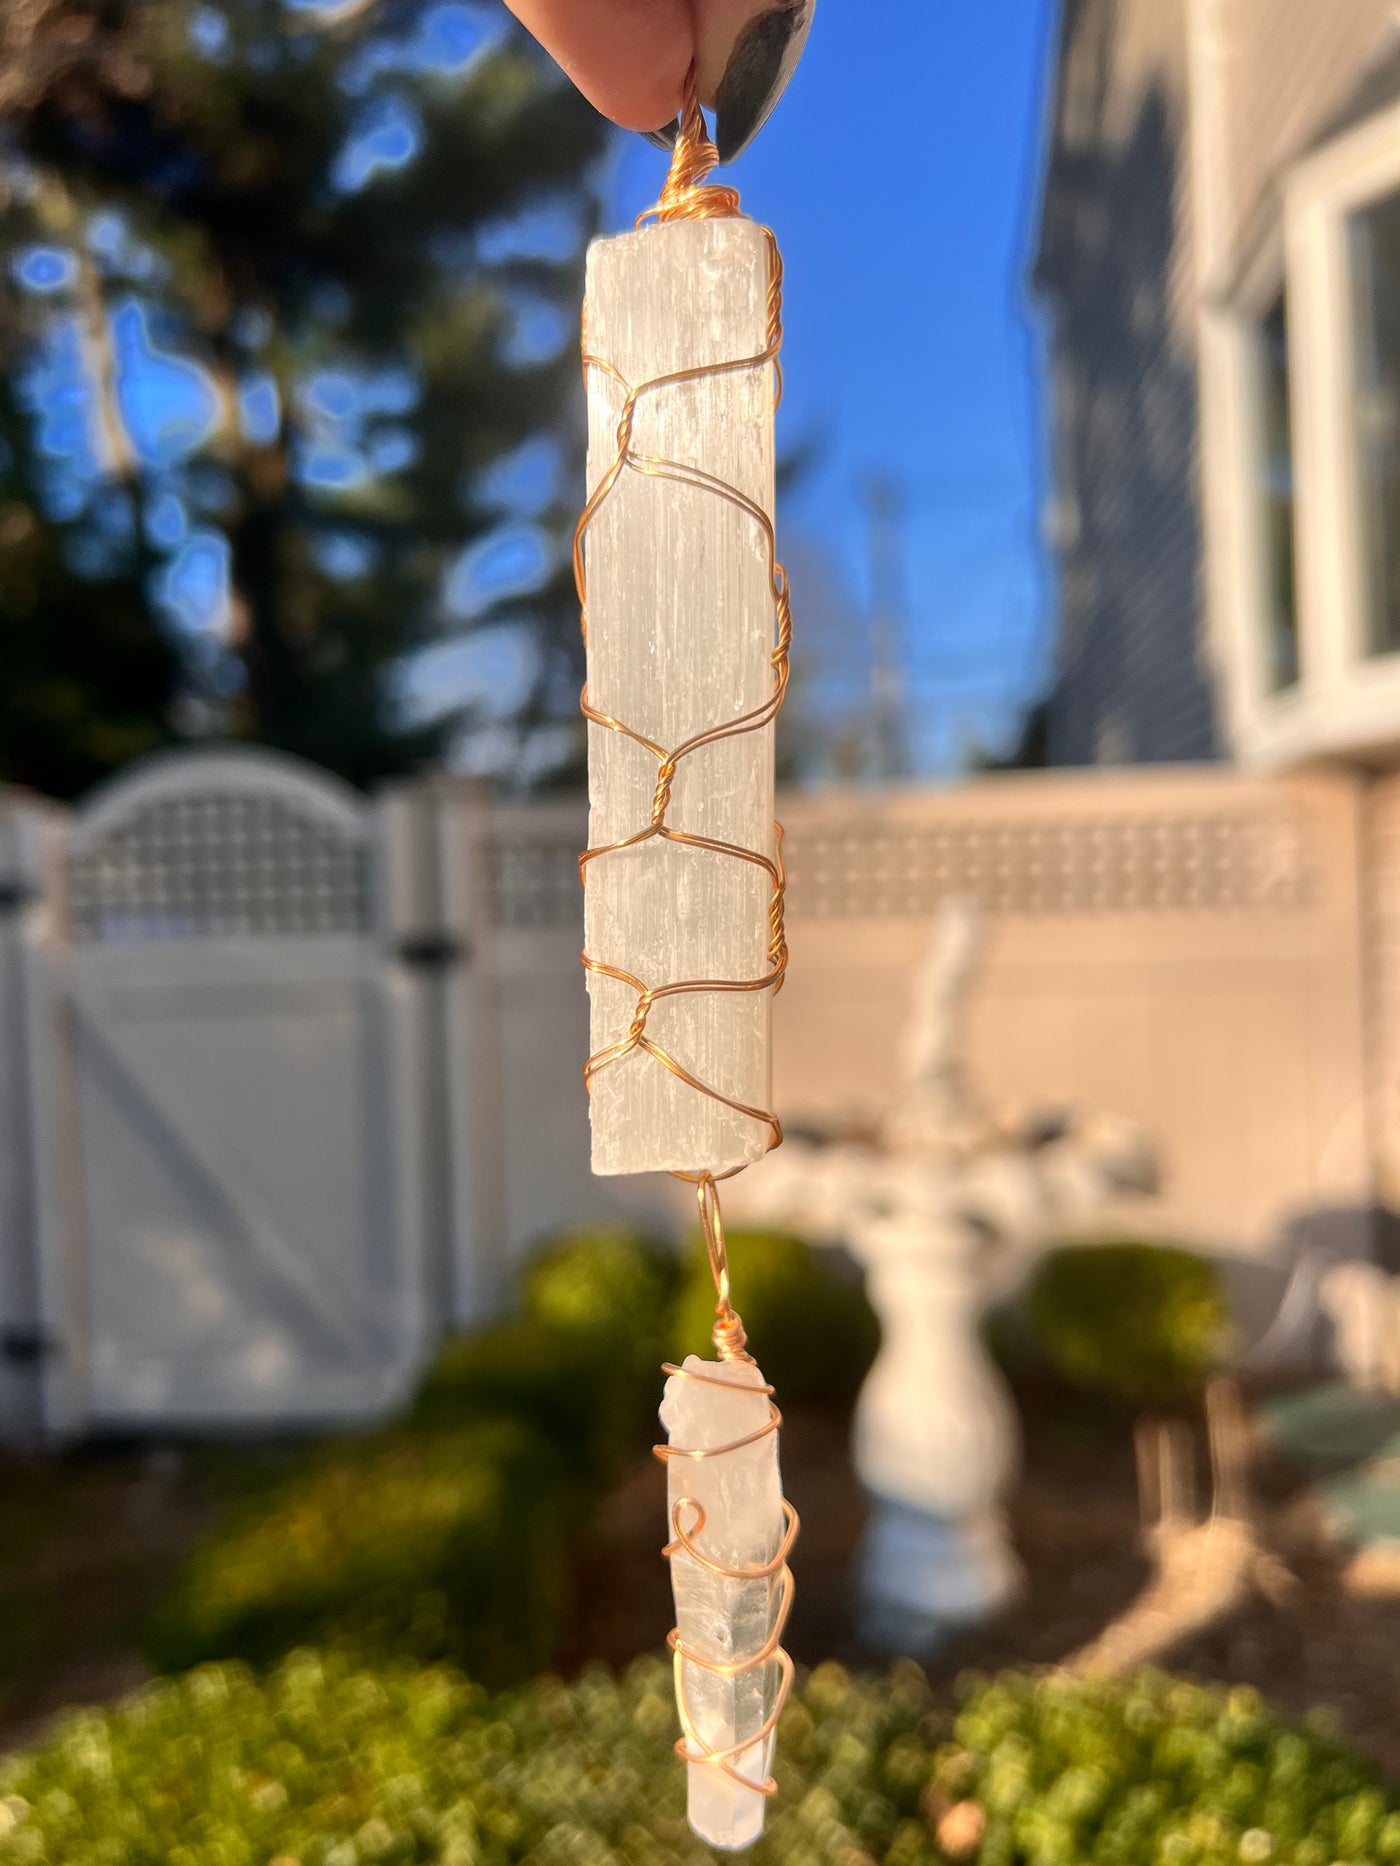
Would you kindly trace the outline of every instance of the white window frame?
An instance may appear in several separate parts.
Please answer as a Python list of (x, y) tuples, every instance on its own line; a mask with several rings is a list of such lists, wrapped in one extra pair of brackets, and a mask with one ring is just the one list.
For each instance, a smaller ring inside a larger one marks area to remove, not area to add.
[[(1358, 756), (1400, 748), (1400, 653), (1367, 653), (1363, 526), (1353, 414), (1354, 320), (1347, 226), (1351, 214), (1400, 189), (1400, 104), (1379, 113), (1295, 165), (1283, 185), (1280, 224), (1232, 293), (1202, 314), (1203, 475), (1209, 606), (1228, 699), (1229, 729), (1235, 754), (1244, 763), (1273, 768), (1320, 757)], [(1258, 487), (1260, 431), (1255, 326), (1286, 284), (1299, 679), (1276, 693), (1268, 689), (1268, 606), (1260, 578)]]
[[(1209, 308), (1202, 322), (1203, 482), (1210, 604), (1223, 625), (1215, 630), (1227, 682), (1232, 740), (1241, 756), (1252, 755), (1262, 723), (1276, 733), (1300, 711), (1311, 659), (1304, 638), (1301, 592), (1296, 586), (1298, 477), (1298, 447), (1292, 376), (1296, 345), (1292, 298), (1286, 291), (1284, 240), (1279, 227), (1258, 251), (1226, 303)], [(1269, 669), (1270, 601), (1264, 578), (1265, 560), (1260, 480), (1264, 439), (1258, 356), (1260, 325), (1282, 292), (1285, 296), (1290, 352), (1290, 423), (1294, 461), (1295, 535), (1294, 540), (1299, 676), (1288, 688), (1274, 690)]]

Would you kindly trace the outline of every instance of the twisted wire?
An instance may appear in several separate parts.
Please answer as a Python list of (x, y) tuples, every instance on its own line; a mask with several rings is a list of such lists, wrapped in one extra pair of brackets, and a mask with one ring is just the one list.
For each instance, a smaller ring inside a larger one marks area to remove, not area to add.
[(710, 138), (699, 103), (693, 69), (688, 75), (679, 131), (670, 168), (658, 202), (638, 216), (636, 224), (639, 228), (654, 218), (658, 223), (719, 217), (738, 217), (741, 213), (739, 192), (734, 188), (705, 181), (719, 157)]
[[(690, 979), (657, 986), (585, 952), (581, 962), (590, 973), (616, 980), (637, 993), (632, 1018), (624, 1036), (590, 1055), (583, 1072), (590, 1091), (599, 1073), (637, 1051), (650, 1057), (694, 1090), (767, 1127), (769, 1151), (783, 1140), (776, 1113), (743, 1103), (695, 1075), (647, 1034), (648, 1019), (656, 1002), (685, 993), (780, 991), (787, 965), (784, 913), (785, 885), (781, 824), (774, 824), (773, 854), (678, 829), (668, 821), (675, 778), (683, 761), (706, 746), (764, 728), (775, 718), (787, 690), (792, 626), (788, 575), (777, 558), (774, 524), (762, 507), (729, 483), (692, 465), (637, 451), (632, 440), (640, 399), (684, 383), (746, 370), (772, 369), (775, 410), (781, 398), (782, 263), (775, 236), (764, 227), (768, 272), (765, 345), (754, 355), (674, 371), (633, 385), (589, 344), (585, 303), (582, 342), (584, 378), (595, 368), (610, 377), (623, 392), (615, 454), (583, 508), (574, 536), (573, 566), (585, 643), (589, 624), (584, 542), (591, 521), (626, 471), (697, 487), (733, 504), (757, 526), (765, 544), (775, 623), (771, 688), (763, 703), (742, 716), (702, 730), (669, 748), (593, 705), (585, 683), (580, 706), (589, 722), (629, 738), (657, 759), (657, 775), (646, 824), (628, 836), (583, 851), (578, 863), (585, 887), (590, 864), (657, 838), (759, 867), (769, 878), (767, 971), (752, 980)], [(736, 1766), (737, 1756), (766, 1741), (777, 1725), (792, 1684), (793, 1665), (780, 1643), (795, 1593), (787, 1556), (800, 1527), (796, 1510), (784, 1500), (784, 1531), (774, 1556), (760, 1565), (723, 1564), (699, 1546), (706, 1515), (697, 1498), (681, 1496), (672, 1505), (666, 1559), (683, 1554), (716, 1576), (737, 1581), (775, 1581), (770, 1633), (756, 1653), (729, 1660), (710, 1660), (682, 1643), (678, 1626), (667, 1636), (675, 1667), (675, 1693), (682, 1730), (677, 1753), (767, 1797), (776, 1789), (771, 1776), (755, 1783)], [(657, 204), (639, 217), (636, 225), (739, 216), (738, 191), (705, 181), (718, 158), (701, 114), (692, 71), (670, 171)], [(771, 1708), (759, 1731), (728, 1747), (715, 1747), (701, 1735), (691, 1711), (685, 1673), (692, 1665), (727, 1679), (769, 1667), (777, 1674)], [(717, 1298), (712, 1338), (720, 1361), (751, 1361), (741, 1318), (733, 1305), (718, 1182), (744, 1169), (677, 1171), (674, 1176), (695, 1186), (700, 1223)], [(658, 1458), (704, 1460), (729, 1456), (777, 1431), (782, 1418), (766, 1385), (768, 1419), (757, 1431), (711, 1449), (657, 1445)], [(666, 1374), (732, 1389), (731, 1382), (668, 1364)]]

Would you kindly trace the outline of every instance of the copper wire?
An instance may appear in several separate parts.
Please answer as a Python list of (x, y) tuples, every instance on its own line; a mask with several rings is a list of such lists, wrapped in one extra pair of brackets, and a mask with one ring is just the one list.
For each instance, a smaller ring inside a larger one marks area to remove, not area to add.
[[(612, 378), (624, 392), (615, 454), (592, 491), (575, 529), (573, 565), (585, 642), (589, 620), (584, 544), (591, 521), (627, 471), (702, 488), (736, 507), (756, 524), (764, 541), (775, 622), (771, 688), (765, 701), (745, 714), (704, 729), (669, 748), (593, 705), (585, 684), (580, 707), (589, 722), (629, 738), (657, 759), (657, 776), (647, 823), (626, 837), (584, 850), (578, 863), (585, 886), (590, 863), (656, 839), (708, 851), (760, 868), (770, 879), (768, 969), (754, 979), (687, 979), (654, 986), (627, 970), (583, 952), (582, 963), (590, 973), (619, 981), (637, 994), (633, 1015), (624, 1036), (590, 1055), (583, 1070), (590, 1091), (598, 1074), (636, 1052), (650, 1057), (693, 1089), (766, 1128), (769, 1150), (782, 1142), (782, 1126), (775, 1112), (742, 1102), (697, 1076), (647, 1034), (651, 1010), (662, 999), (683, 994), (779, 991), (787, 968), (781, 826), (775, 823), (773, 854), (676, 828), (668, 819), (676, 773), (684, 759), (719, 741), (762, 729), (775, 719), (787, 689), (792, 628), (789, 580), (777, 556), (773, 521), (759, 504), (722, 479), (687, 464), (638, 452), (632, 441), (640, 398), (681, 384), (744, 370), (773, 368), (775, 407), (782, 391), (777, 362), (781, 341), (782, 265), (774, 235), (763, 228), (769, 263), (765, 344), (756, 354), (670, 372), (638, 384), (628, 384), (612, 363), (589, 347), (585, 305), (583, 347), (584, 376), (595, 368)], [(738, 191), (704, 181), (717, 158), (699, 107), (692, 74), (670, 172), (657, 205), (639, 217), (638, 224), (739, 216)], [(714, 1341), (722, 1359), (744, 1355), (744, 1330), (730, 1299), (717, 1181), (732, 1174), (701, 1171), (674, 1175), (696, 1186), (702, 1228), (718, 1296)]]
[[(590, 1092), (599, 1073), (635, 1052), (648, 1056), (693, 1089), (765, 1127), (769, 1151), (783, 1140), (777, 1114), (742, 1102), (695, 1075), (646, 1033), (652, 1007), (663, 998), (690, 993), (780, 991), (787, 965), (784, 913), (785, 885), (781, 824), (774, 824), (773, 854), (678, 829), (668, 819), (675, 777), (682, 762), (706, 746), (764, 728), (774, 720), (787, 690), (792, 626), (788, 575), (777, 559), (773, 521), (762, 507), (723, 479), (681, 462), (639, 452), (632, 443), (639, 400), (680, 384), (745, 370), (772, 369), (775, 410), (781, 398), (782, 261), (774, 235), (764, 227), (769, 273), (764, 347), (754, 355), (683, 369), (633, 385), (589, 345), (585, 303), (582, 340), (584, 379), (595, 369), (610, 377), (623, 392), (615, 455), (593, 489), (574, 531), (573, 564), (585, 643), (589, 618), (584, 543), (591, 521), (626, 471), (707, 490), (738, 508), (757, 526), (766, 546), (768, 579), (775, 610), (771, 689), (762, 704), (734, 720), (716, 724), (669, 748), (593, 706), (585, 683), (580, 708), (591, 723), (629, 738), (657, 759), (657, 776), (647, 823), (627, 837), (583, 851), (578, 868), (586, 886), (589, 864), (657, 838), (759, 867), (770, 878), (768, 967), (760, 978), (741, 980), (690, 979), (657, 986), (585, 952), (581, 962), (590, 973), (616, 980), (637, 993), (633, 1015), (626, 1034), (590, 1056), (583, 1071)], [(735, 1758), (767, 1740), (777, 1725), (793, 1681), (793, 1663), (780, 1644), (795, 1593), (787, 1556), (800, 1527), (796, 1510), (784, 1500), (784, 1532), (774, 1556), (763, 1564), (738, 1567), (719, 1562), (698, 1544), (706, 1519), (699, 1500), (680, 1496), (671, 1509), (672, 1538), (663, 1552), (668, 1561), (681, 1553), (717, 1576), (738, 1581), (774, 1580), (777, 1596), (770, 1633), (757, 1652), (728, 1661), (709, 1660), (683, 1644), (677, 1627), (669, 1634), (682, 1735), (675, 1748), (687, 1761), (715, 1768), (734, 1782), (767, 1796), (776, 1790), (771, 1777), (755, 1783), (737, 1768)], [(738, 191), (705, 181), (718, 158), (700, 109), (692, 70), (670, 170), (657, 204), (638, 217), (637, 225), (740, 216)], [(685, 1672), (692, 1665), (727, 1679), (764, 1668), (777, 1672), (772, 1707), (759, 1731), (730, 1747), (714, 1748), (698, 1731), (689, 1704)], [(733, 1306), (718, 1182), (743, 1169), (737, 1166), (724, 1173), (703, 1170), (672, 1175), (695, 1186), (700, 1223), (717, 1297), (713, 1338), (720, 1361), (751, 1361), (741, 1318)], [(658, 1458), (704, 1460), (731, 1455), (778, 1430), (782, 1417), (764, 1385), (769, 1417), (757, 1431), (711, 1449), (657, 1445)], [(735, 1390), (730, 1381), (668, 1364), (666, 1374)], [(688, 1524), (681, 1519), (687, 1505), (695, 1512)]]
[[(698, 1544), (707, 1517), (699, 1499), (682, 1495), (672, 1503), (670, 1518), (673, 1538), (661, 1552), (668, 1561), (683, 1553), (713, 1575), (742, 1582), (775, 1581), (776, 1599), (771, 1607), (772, 1623), (764, 1643), (752, 1653), (728, 1660), (711, 1659), (682, 1643), (678, 1626), (669, 1633), (667, 1643), (673, 1655), (676, 1703), (683, 1731), (675, 1750), (684, 1760), (717, 1768), (731, 1780), (766, 1797), (777, 1791), (771, 1774), (758, 1782), (739, 1771), (734, 1758), (766, 1742), (776, 1727), (793, 1683), (793, 1665), (781, 1642), (795, 1596), (795, 1583), (787, 1559), (801, 1525), (795, 1506), (783, 1498), (784, 1532), (773, 1555), (763, 1563), (730, 1564), (719, 1561)], [(777, 1673), (772, 1705), (759, 1729), (731, 1745), (717, 1749), (699, 1732), (690, 1706), (686, 1680), (686, 1666), (694, 1666), (725, 1679), (770, 1667)], [(758, 1442), (781, 1428), (781, 1414), (773, 1401), (771, 1385), (748, 1387), (693, 1369), (667, 1364), (664, 1373), (733, 1392), (749, 1392), (767, 1398), (768, 1418), (758, 1429), (717, 1447), (697, 1448), (667, 1444), (654, 1447), (655, 1455), (664, 1462), (683, 1460), (700, 1462), (729, 1455)], [(687, 1508), (694, 1513), (688, 1525), (681, 1519)]]

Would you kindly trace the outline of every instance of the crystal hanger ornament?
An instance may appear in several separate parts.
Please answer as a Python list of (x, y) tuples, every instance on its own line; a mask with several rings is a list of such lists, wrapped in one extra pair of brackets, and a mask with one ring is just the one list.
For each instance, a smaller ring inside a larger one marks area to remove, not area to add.
[(581, 855), (592, 1052), (586, 1066), (595, 1173), (669, 1172), (693, 1184), (716, 1290), (715, 1359), (670, 1366), (661, 1410), (668, 1475), (668, 1546), (677, 1619), (671, 1639), (691, 1827), (714, 1847), (744, 1848), (762, 1833), (775, 1731), (793, 1672), (780, 1640), (794, 1594), (787, 1558), (798, 1523), (780, 1488), (777, 1409), (733, 1308), (718, 1185), (781, 1142), (771, 1104), (770, 1005), (786, 970), (781, 832), (774, 820), (773, 723), (787, 687), (791, 623), (787, 579), (774, 551), (774, 414), (780, 392), (781, 262), (773, 234), (741, 215), (737, 192), (705, 181), (717, 158), (691, 84), (662, 197), (629, 234), (595, 242), (588, 253), (583, 348), (589, 414), (588, 495), (573, 555), (586, 644), (591, 846)]

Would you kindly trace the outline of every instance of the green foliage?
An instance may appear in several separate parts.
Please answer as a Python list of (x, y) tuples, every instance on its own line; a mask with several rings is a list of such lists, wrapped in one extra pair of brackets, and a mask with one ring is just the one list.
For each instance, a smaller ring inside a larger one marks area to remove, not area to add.
[(302, 1644), (331, 1642), (372, 1658), (451, 1659), (492, 1681), (515, 1680), (546, 1663), (555, 1645), (568, 1561), (566, 1529), (649, 1441), (673, 1271), (646, 1239), (618, 1230), (564, 1234), (527, 1271), (524, 1316), (447, 1342), (439, 1352), (406, 1419), (372, 1436), (336, 1440), (233, 1496), (183, 1570), (147, 1633), (147, 1653), (166, 1670), (229, 1656), (264, 1664)]
[[(109, 0), (102, 5), (38, 7), (12, 57), (0, 178), (0, 555), (27, 538), (19, 574), (0, 570), (0, 696), (0, 776), (68, 792), (177, 732), (227, 732), (302, 754), (363, 785), (436, 754), (463, 719), (404, 704), (404, 664), (423, 649), (484, 627), (514, 630), (534, 669), (516, 721), (525, 764), (529, 730), (571, 711), (578, 622), (567, 569), (554, 549), (571, 523), (566, 467), (577, 456), (576, 357), (568, 339), (581, 291), (581, 252), (598, 212), (591, 177), (608, 128), (504, 11), (400, 0), (365, 6), (296, 7), (283, 0)], [(540, 439), (548, 457), (526, 487), (493, 472)], [(504, 544), (480, 580), (462, 574), (464, 550)], [(227, 558), (227, 603), (206, 599), (221, 558)], [(203, 552), (171, 585), (188, 540)]]
[(308, 1641), (340, 1645), (365, 1658), (452, 1659), (487, 1681), (517, 1679), (546, 1662), (554, 1646), (562, 1603), (562, 1542), (566, 1489), (558, 1459), (528, 1427), (500, 1422), (437, 1434), (387, 1433), (376, 1438), (337, 1442), (315, 1461), (237, 1506), (193, 1555), (147, 1632), (147, 1651), (155, 1663), (173, 1671), (215, 1656), (265, 1663)]
[(1055, 1866), (1082, 1861), (1111, 1866), (1173, 1861), (1187, 1866), (1326, 1866), (1330, 1863), (1400, 1860), (1400, 1810), (1369, 1769), (1317, 1728), (1291, 1729), (1250, 1690), (1202, 1687), (1153, 1672), (1124, 1681), (1088, 1682), (1062, 1677), (1007, 1676), (976, 1689), (957, 1721), (956, 1742), (936, 1758), (937, 1797), (944, 1802), (970, 1797), (985, 1811), (986, 1827), (979, 1855), (981, 1866)]
[(600, 1394), (600, 1425), (605, 1468), (642, 1449), (654, 1436), (661, 1364), (672, 1351), (671, 1317), (680, 1270), (673, 1250), (626, 1226), (571, 1228), (553, 1236), (528, 1264), (523, 1278), (522, 1299), (526, 1323), (553, 1336), (571, 1357), (593, 1361), (592, 1391)]
[(627, 1456), (644, 1449), (655, 1412), (660, 1362), (665, 1357), (676, 1272), (674, 1258), (662, 1247), (627, 1227), (568, 1228), (550, 1237), (524, 1270), (521, 1318), (445, 1344), (425, 1381), (411, 1419), (419, 1427), (501, 1415), (526, 1419), (554, 1446), (571, 1469), (592, 1484), (612, 1479)]
[(1028, 1293), (1027, 1312), (1039, 1346), (1055, 1371), (1072, 1386), (1130, 1404), (1174, 1404), (1196, 1398), (1228, 1342), (1228, 1314), (1218, 1272), (1206, 1259), (1181, 1247), (1139, 1242), (1108, 1242), (1061, 1247), (1039, 1264)]
[[(850, 1399), (855, 1395), (878, 1350), (879, 1332), (875, 1315), (854, 1277), (844, 1275), (830, 1257), (783, 1233), (731, 1232), (726, 1243), (737, 1305), (765, 1377), (775, 1385), (782, 1403)], [(715, 1289), (702, 1243), (697, 1240), (688, 1256), (686, 1282), (678, 1301), (673, 1327), (675, 1356), (694, 1353), (712, 1359), (711, 1331), (715, 1317)]]
[(633, 1443), (636, 1391), (625, 1366), (610, 1364), (593, 1345), (526, 1320), (510, 1322), (447, 1342), (438, 1355), (423, 1384), (409, 1422), (410, 1429), (434, 1430), (486, 1419), (516, 1419), (529, 1425), (553, 1449), (563, 1468), (582, 1482), (610, 1480)]
[(29, 428), (0, 375), (0, 783), (22, 784), (52, 798), (70, 799), (129, 761), (159, 748), (173, 737), (169, 716), (181, 683), (178, 649), (151, 623), (140, 582), (130, 575), (89, 582), (76, 578), (65, 560), (63, 532), (28, 501), (27, 477), (37, 469)]
[[(264, 1665), (302, 1644), (334, 1645), (371, 1659), (451, 1660), (490, 1681), (514, 1681), (547, 1662), (553, 1650), (570, 1557), (567, 1538), (624, 1465), (652, 1441), (663, 1356), (689, 1345), (706, 1356), (713, 1291), (702, 1258), (674, 1316), (676, 1269), (667, 1255), (638, 1234), (609, 1229), (563, 1233), (537, 1257), (524, 1276), (523, 1315), (443, 1345), (406, 1419), (371, 1436), (343, 1438), (289, 1460), (230, 1496), (154, 1618), (145, 1639), (149, 1657), (166, 1671), (225, 1657)], [(876, 1341), (873, 1317), (824, 1260), (791, 1239), (738, 1236), (732, 1241), (764, 1366), (788, 1400), (850, 1396), (868, 1365)], [(695, 1314), (698, 1339), (685, 1340), (686, 1313)]]
[(611, 1354), (632, 1353), (653, 1370), (668, 1348), (666, 1337), (678, 1274), (675, 1257), (664, 1246), (625, 1226), (596, 1226), (567, 1230), (552, 1238), (527, 1266), (523, 1281), (523, 1310), (528, 1319)]
[[(237, 1664), (206, 1668), (144, 1689), (113, 1710), (74, 1717), (37, 1749), (0, 1765), (0, 1866), (265, 1866), (271, 1859), (326, 1866), (424, 1861), (543, 1866), (700, 1866), (714, 1857), (684, 1826), (684, 1774), (671, 1751), (674, 1717), (669, 1667), (645, 1660), (619, 1679), (590, 1673), (569, 1688), (550, 1678), (495, 1699), (451, 1670), (356, 1670), (344, 1657), (299, 1652), (261, 1683)], [(1290, 1728), (1248, 1693), (1203, 1689), (1154, 1674), (1108, 1685), (1010, 1676), (976, 1689), (952, 1731), (916, 1667), (861, 1681), (824, 1665), (793, 1696), (782, 1723), (775, 1767), (780, 1788), (753, 1866), (820, 1866), (857, 1857), (887, 1866), (932, 1866), (943, 1859), (931, 1830), (952, 1800), (972, 1799), (986, 1814), (981, 1866), (1264, 1866), (1377, 1866), (1400, 1859), (1400, 1812), (1366, 1767), (1322, 1734)]]

